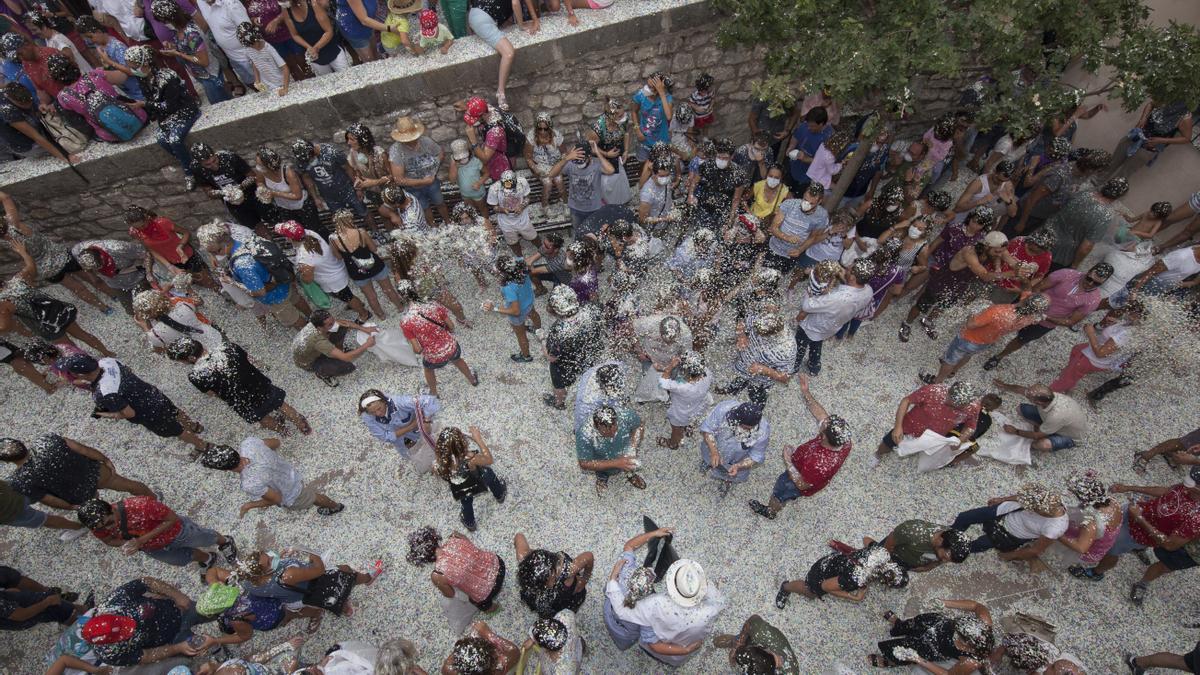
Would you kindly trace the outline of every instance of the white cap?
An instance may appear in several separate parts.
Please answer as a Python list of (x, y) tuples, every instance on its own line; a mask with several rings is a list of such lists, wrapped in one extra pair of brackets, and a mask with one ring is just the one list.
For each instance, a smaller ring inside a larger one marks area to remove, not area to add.
[(463, 139), (457, 139), (451, 142), (451, 155), (454, 160), (459, 160), (469, 156), (469, 147), (467, 141)]
[(1007, 236), (1003, 233), (999, 231), (991, 231), (986, 234), (983, 240), (986, 246), (995, 248), (1007, 245), (1008, 240)]

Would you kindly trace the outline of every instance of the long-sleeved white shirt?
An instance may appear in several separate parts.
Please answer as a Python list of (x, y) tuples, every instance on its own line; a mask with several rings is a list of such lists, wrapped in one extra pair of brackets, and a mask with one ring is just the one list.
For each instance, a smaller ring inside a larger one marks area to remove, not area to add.
[(873, 292), (870, 286), (855, 287), (847, 284), (843, 284), (820, 296), (806, 296), (801, 303), (801, 308), (807, 315), (800, 323), (801, 328), (810, 340), (821, 341), (833, 336), (842, 326), (872, 302)]

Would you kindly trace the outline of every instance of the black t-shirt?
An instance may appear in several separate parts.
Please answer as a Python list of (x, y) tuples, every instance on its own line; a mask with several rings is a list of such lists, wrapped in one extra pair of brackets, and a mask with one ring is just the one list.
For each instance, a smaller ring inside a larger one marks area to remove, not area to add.
[(63, 437), (53, 434), (47, 434), (37, 438), (29, 447), (30, 453), (28, 460), (14, 471), (9, 481), (13, 489), (27, 496), (31, 502), (38, 501), (47, 494), (57, 497), (73, 505), (79, 505), (96, 495), (101, 463), (71, 451)]
[(512, 3), (508, 0), (470, 0), (469, 7), (479, 9), (483, 11), (493, 18), (498, 26), (502, 25), (507, 21), (513, 17)]
[(0, 139), (0, 152), (25, 154), (30, 151), (34, 145), (34, 141), (10, 125), (24, 121), (45, 135), (44, 131), (39, 120), (30, 113), (19, 108), (4, 97), (0, 96)]
[(712, 210), (721, 209), (729, 209), (732, 204), (733, 194), (736, 189), (747, 185), (747, 175), (742, 167), (732, 162), (724, 169), (718, 168), (715, 161), (700, 164), (699, 179), (696, 189), (696, 195), (701, 207)]
[(253, 415), (268, 400), (273, 397), (275, 388), (270, 379), (251, 363), (246, 352), (239, 346), (231, 342), (225, 342), (221, 351), (212, 353), (198, 361), (196, 365), (189, 374), (189, 380), (200, 391), (214, 393), (233, 408), (241, 416)]
[(98, 613), (119, 615), (133, 618), (137, 623), (133, 636), (127, 641), (103, 645), (94, 645), (95, 651), (102, 663), (117, 666), (134, 666), (141, 660), (144, 650), (171, 644), (182, 627), (182, 612), (171, 599), (146, 597), (150, 591), (142, 580), (135, 579), (117, 588), (100, 605)]
[(19, 603), (15, 601), (13, 594), (4, 591), (0, 591), (0, 619), (7, 619), (20, 607)]
[(215, 153), (218, 163), (217, 170), (210, 170), (203, 166), (198, 161), (192, 162), (192, 171), (194, 176), (199, 183), (213, 189), (220, 189), (229, 185), (239, 185), (248, 178), (250, 170), (247, 162), (238, 155), (230, 151), (222, 150)]
[(569, 371), (581, 371), (594, 362), (602, 347), (602, 326), (598, 308), (593, 305), (582, 306), (576, 315), (559, 321), (552, 326), (546, 340), (546, 347), (550, 354), (555, 357), (559, 368)]
[(119, 412), (127, 406), (132, 408), (136, 415), (128, 421), (138, 423), (171, 418), (175, 417), (176, 409), (169, 399), (155, 387), (141, 380), (128, 368), (114, 359), (100, 359), (101, 375), (93, 385), (92, 395), (98, 409), (105, 412)]

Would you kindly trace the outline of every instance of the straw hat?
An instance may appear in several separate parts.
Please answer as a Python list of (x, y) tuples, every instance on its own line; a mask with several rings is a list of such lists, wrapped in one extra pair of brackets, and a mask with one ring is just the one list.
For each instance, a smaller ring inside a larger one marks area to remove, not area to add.
[(421, 0), (388, 0), (387, 5), (390, 13), (395, 14), (405, 14), (418, 12), (423, 8)]
[(683, 559), (675, 562), (669, 567), (664, 577), (665, 586), (668, 596), (677, 604), (684, 607), (695, 607), (701, 603), (706, 593), (707, 587), (706, 575), (700, 564), (692, 560)]
[(420, 122), (408, 116), (402, 116), (395, 121), (394, 129), (389, 133), (393, 139), (399, 142), (411, 142), (417, 140), (425, 131), (425, 126)]

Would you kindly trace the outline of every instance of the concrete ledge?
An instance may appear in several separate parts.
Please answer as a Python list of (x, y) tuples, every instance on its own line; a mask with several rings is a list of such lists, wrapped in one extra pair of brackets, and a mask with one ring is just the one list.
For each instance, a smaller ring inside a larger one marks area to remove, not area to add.
[[(458, 40), (449, 54), (394, 58), (354, 67), (348, 71), (294, 83), (286, 98), (258, 95), (207, 107), (188, 138), (222, 147), (252, 147), (302, 136), (324, 141), (329, 131), (363, 119), (383, 115), (433, 99), (492, 92), (499, 57), (479, 40), (471, 37)], [(627, 0), (602, 11), (579, 10), (580, 27), (572, 29), (561, 15), (546, 18), (538, 35), (530, 36), (515, 28), (506, 29), (506, 35), (518, 50), (508, 92), (510, 103), (522, 118), (532, 116), (524, 105), (528, 84), (539, 72), (562, 67), (564, 61), (582, 58), (593, 52), (621, 47), (653, 46), (658, 36), (671, 32), (712, 25), (713, 17), (707, 0)], [(174, 160), (156, 145), (151, 127), (130, 143), (116, 144), (94, 142), (83, 152), (83, 160), (76, 168), (92, 182), (86, 186), (71, 170), (52, 160), (27, 160), (0, 167), (0, 188), (26, 198), (49, 198), (57, 194), (87, 191), (146, 171), (176, 166)], [(586, 80), (578, 82), (580, 88), (588, 87)], [(630, 62), (614, 63), (614, 69)]]

